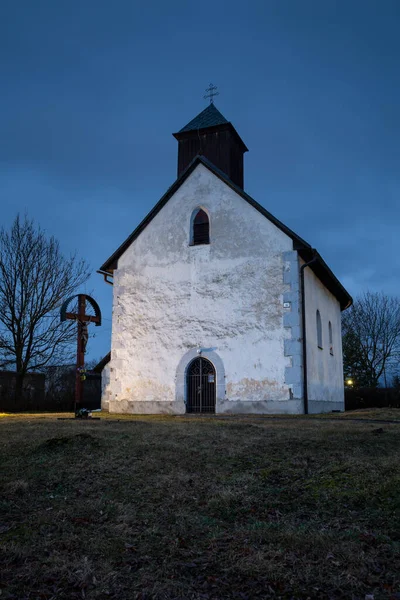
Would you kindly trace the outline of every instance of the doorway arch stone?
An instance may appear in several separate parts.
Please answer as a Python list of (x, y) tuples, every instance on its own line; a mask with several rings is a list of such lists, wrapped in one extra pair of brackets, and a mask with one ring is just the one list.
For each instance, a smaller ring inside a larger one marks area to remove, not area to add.
[(186, 408), (187, 396), (187, 370), (191, 362), (200, 355), (210, 361), (214, 366), (216, 374), (216, 403), (215, 412), (218, 413), (219, 405), (225, 400), (225, 371), (222, 359), (220, 357), (215, 351), (214, 349), (202, 348), (198, 349), (194, 348), (185, 353), (179, 362), (176, 372), (176, 391), (175, 398), (177, 406), (182, 405)]

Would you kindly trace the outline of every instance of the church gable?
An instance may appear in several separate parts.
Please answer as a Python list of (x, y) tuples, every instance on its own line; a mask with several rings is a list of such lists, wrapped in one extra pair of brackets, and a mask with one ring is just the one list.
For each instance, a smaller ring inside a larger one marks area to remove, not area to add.
[[(281, 252), (292, 250), (293, 243), (290, 237), (268, 220), (208, 168), (200, 162), (136, 238), (132, 242), (118, 259), (118, 268), (123, 269), (134, 263), (158, 266), (189, 262), (201, 255), (215, 261), (241, 258), (248, 256), (254, 258), (258, 256), (264, 261), (268, 262), (268, 254), (274, 255)], [(196, 223), (196, 219), (204, 223)]]
[(225, 176), (226, 175), (202, 156), (197, 156), (183, 173), (167, 191), (164, 195), (145, 218), (132, 233), (100, 268), (100, 271), (112, 274), (118, 263), (119, 259), (127, 249), (147, 227), (156, 216), (191, 176), (198, 166), (201, 165), (244, 200), (254, 208), (269, 221), (293, 240), (295, 248), (306, 248), (311, 250), (311, 246), (276, 218), (263, 207)]

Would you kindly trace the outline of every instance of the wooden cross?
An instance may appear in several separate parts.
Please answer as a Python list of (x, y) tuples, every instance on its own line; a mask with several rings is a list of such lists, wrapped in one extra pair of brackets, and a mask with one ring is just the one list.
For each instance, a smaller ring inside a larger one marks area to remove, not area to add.
[(219, 92), (215, 91), (217, 90), (217, 86), (214, 86), (211, 82), (208, 87), (205, 91), (209, 93), (204, 96), (204, 99), (206, 99), (210, 98), (210, 104), (213, 104), (213, 100), (214, 96), (219, 95)]
[[(85, 294), (80, 294), (66, 300), (61, 307), (61, 321), (69, 320), (73, 320), (77, 321), (77, 349), (76, 372), (75, 395), (75, 412), (80, 406), (82, 402), (83, 381), (82, 377), (84, 369), (84, 359), (88, 338), (88, 324), (93, 322), (97, 326), (101, 326), (101, 314), (99, 306), (93, 298)], [(76, 313), (72, 312), (67, 312), (68, 305), (74, 298), (78, 298), (78, 310)], [(86, 314), (86, 301), (91, 305), (95, 312), (95, 316)]]

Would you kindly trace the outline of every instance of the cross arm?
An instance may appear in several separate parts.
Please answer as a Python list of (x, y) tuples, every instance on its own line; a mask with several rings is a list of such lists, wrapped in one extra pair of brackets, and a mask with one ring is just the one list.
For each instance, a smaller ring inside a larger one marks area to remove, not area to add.
[[(85, 322), (89, 322), (98, 323), (100, 322), (100, 317), (96, 316), (88, 315), (84, 315), (82, 320)], [(78, 320), (80, 316), (76, 313), (66, 312), (65, 317), (67, 318), (65, 319)]]

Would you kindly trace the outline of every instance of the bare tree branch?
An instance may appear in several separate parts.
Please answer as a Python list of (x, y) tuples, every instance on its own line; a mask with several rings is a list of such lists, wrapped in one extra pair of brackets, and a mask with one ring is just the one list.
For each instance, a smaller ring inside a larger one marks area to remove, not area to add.
[(381, 293), (366, 292), (355, 300), (353, 306), (342, 314), (343, 351), (345, 376), (351, 376), (359, 386), (377, 387), (380, 379), (393, 365), (398, 364), (400, 353), (400, 300)]
[(66, 257), (61, 253), (58, 241), (53, 237), (48, 238), (40, 227), (36, 227), (33, 220), (18, 215), (9, 231), (1, 228), (0, 235), (0, 368), (14, 366), (19, 378), (21, 388), (24, 376), (29, 371), (42, 369), (48, 365), (58, 363), (70, 357), (75, 336), (75, 330), (73, 322), (60, 324), (59, 312), (62, 302), (73, 294), (90, 277), (87, 263), (73, 255)]

